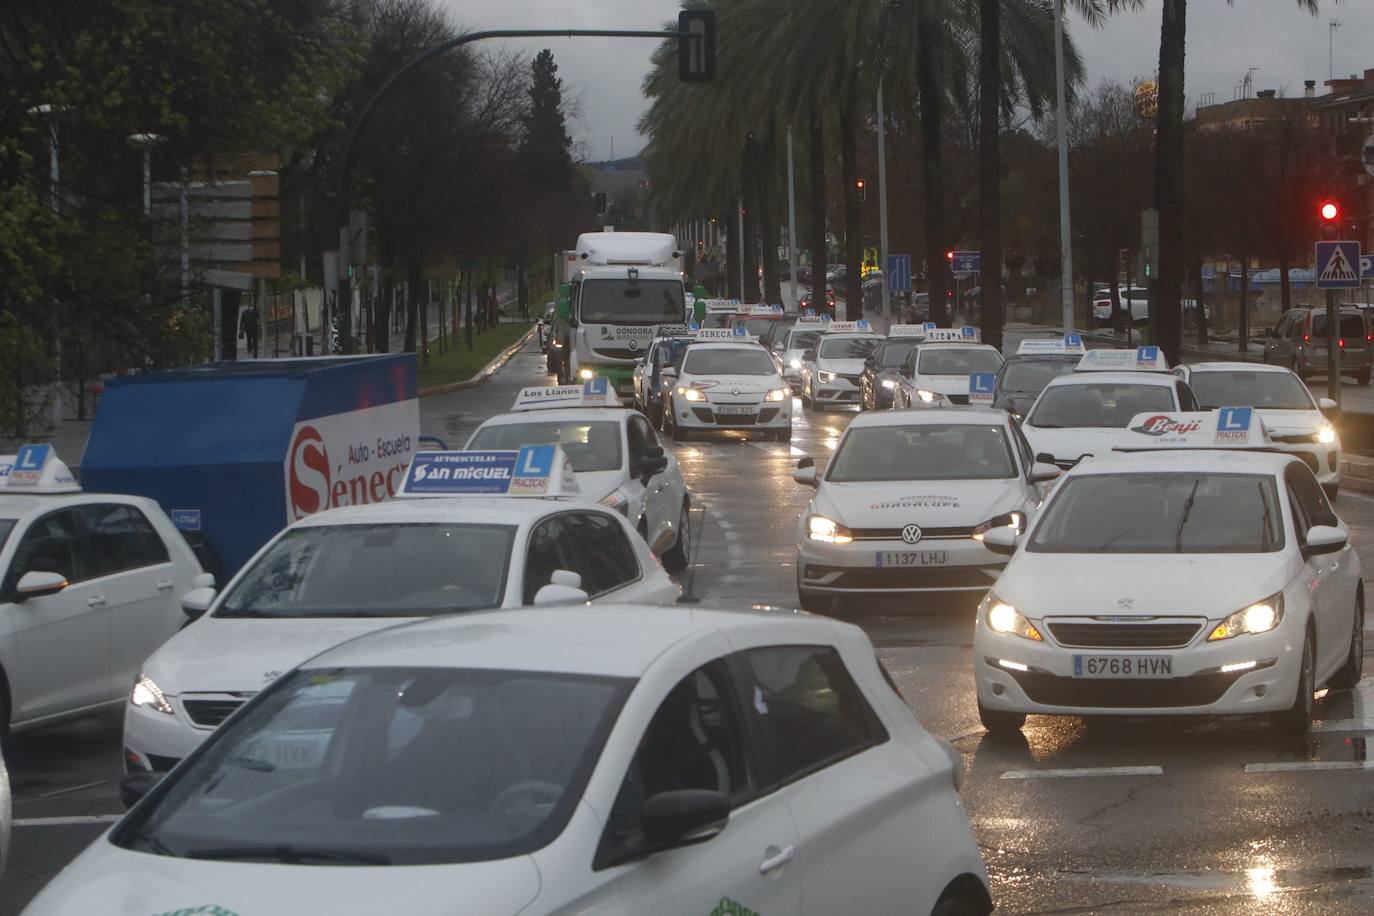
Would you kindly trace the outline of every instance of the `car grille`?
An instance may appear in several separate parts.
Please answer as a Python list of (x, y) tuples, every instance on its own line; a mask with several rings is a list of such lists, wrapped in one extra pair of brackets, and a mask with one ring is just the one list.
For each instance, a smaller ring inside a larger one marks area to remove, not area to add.
[(1316, 443), (1318, 440), (1316, 432), (1311, 434), (1273, 436), (1271, 440), (1278, 443), (1293, 444), (1303, 444)]
[(217, 727), (245, 701), (236, 699), (207, 699), (205, 700), (182, 700), (182, 705), (193, 724), (200, 727), (209, 728)]
[(642, 358), (644, 354), (644, 347), (639, 347), (632, 349), (625, 347), (593, 347), (592, 350), (597, 355), (609, 358), (629, 360), (638, 360)]
[(1188, 645), (1202, 628), (1202, 621), (1156, 623), (1076, 622), (1062, 621), (1045, 621), (1051, 634), (1062, 646), (1093, 648), (1178, 648)]
[[(902, 540), (902, 528), (856, 528), (850, 530), (854, 540)], [(922, 541), (933, 539), (961, 539), (971, 537), (974, 531), (973, 527), (952, 527), (928, 528), (922, 527)]]
[(855, 375), (837, 374), (837, 378), (847, 381), (856, 387), (860, 385), (861, 375)]
[(1033, 703), (1054, 706), (1101, 708), (1154, 708), (1204, 706), (1216, 702), (1244, 672), (1218, 673), (1181, 678), (1161, 679), (1090, 679), (1063, 677), (1039, 672), (1009, 672)]
[(804, 569), (804, 579), (819, 579), (835, 572), (842, 572), (837, 578), (825, 584), (826, 588), (877, 589), (934, 589), (989, 588), (1002, 567), (968, 567), (869, 569), (838, 568), (809, 564)]

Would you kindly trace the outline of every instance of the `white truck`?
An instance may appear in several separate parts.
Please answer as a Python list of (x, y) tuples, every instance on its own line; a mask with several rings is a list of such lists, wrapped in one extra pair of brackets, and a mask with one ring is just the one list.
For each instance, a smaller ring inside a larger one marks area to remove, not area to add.
[(633, 370), (647, 346), (665, 325), (682, 325), (694, 319), (698, 307), (688, 294), (681, 269), (681, 253), (672, 234), (639, 232), (595, 232), (580, 234), (575, 250), (558, 255), (563, 281), (559, 293), (550, 365), (561, 385), (601, 376), (610, 380), (620, 398), (627, 402), (633, 399)]

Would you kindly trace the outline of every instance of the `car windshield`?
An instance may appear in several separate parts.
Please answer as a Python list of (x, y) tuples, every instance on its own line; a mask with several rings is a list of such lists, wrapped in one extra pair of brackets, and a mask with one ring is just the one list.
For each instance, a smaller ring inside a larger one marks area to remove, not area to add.
[(826, 481), (839, 483), (913, 480), (1003, 479), (1016, 476), (1014, 461), (1006, 435), (1001, 427), (966, 424), (920, 424), (908, 426), (874, 426), (848, 430), (827, 470)]
[(626, 279), (585, 280), (581, 287), (579, 306), (580, 320), (585, 323), (631, 323), (648, 324), (664, 322), (683, 323), (686, 312), (683, 286), (680, 281), (646, 279), (631, 283)]
[(768, 353), (759, 348), (721, 347), (689, 348), (686, 355), (684, 374), (707, 376), (720, 375), (735, 375), (764, 376), (776, 374), (777, 369)]
[(310, 525), (287, 530), (238, 577), (215, 612), (216, 617), (257, 618), (369, 617), (415, 617), (496, 607), (501, 605), (516, 528), (508, 525), (456, 523), (408, 523), (400, 524)]
[(870, 336), (845, 338), (825, 337), (821, 340), (818, 352), (819, 358), (834, 359), (850, 359), (865, 360), (873, 354), (879, 344), (883, 342), (882, 338)]
[(529, 854), (555, 839), (568, 821), (632, 682), (626, 679), (525, 671), (381, 667), (296, 671), (281, 679), (239, 716), (213, 736), (204, 751), (166, 780), (111, 838), (120, 847), (194, 859), (273, 862), (300, 865), (422, 865), (487, 861)]
[(892, 340), (883, 344), (876, 354), (875, 363), (878, 368), (898, 368), (905, 364), (907, 358), (919, 342), (915, 340)]
[(1249, 406), (1264, 409), (1303, 410), (1317, 410), (1308, 388), (1290, 372), (1226, 370), (1195, 372), (1189, 376), (1189, 384), (1200, 406), (1210, 409), (1225, 406)]
[(702, 328), (721, 328), (728, 327), (733, 319), (733, 312), (709, 312), (704, 315), (700, 324)]
[(934, 347), (922, 348), (918, 354), (917, 374), (938, 376), (943, 375), (965, 375), (975, 372), (996, 372), (1002, 362), (1001, 356), (993, 349), (964, 347), (956, 348)]
[(1039, 428), (1125, 428), (1135, 415), (1149, 411), (1165, 411), (1174, 409), (1173, 386), (1121, 383), (1090, 383), (1047, 387), (1027, 420), (1028, 425)]
[(1268, 476), (1191, 472), (1092, 474), (1069, 478), (1061, 485), (1036, 526), (1027, 549), (1032, 552), (1061, 553), (1258, 553), (1280, 551), (1284, 541), (1281, 513), (1274, 479)]
[(803, 350), (815, 348), (822, 334), (817, 331), (793, 331), (787, 339), (786, 350)]
[(1015, 360), (1009, 361), (1002, 376), (1000, 386), (1002, 390), (1020, 394), (1041, 392), (1053, 379), (1073, 372), (1078, 360), (1039, 360)]
[(732, 326), (744, 326), (750, 335), (762, 338), (773, 328), (780, 323), (780, 319), (761, 317), (750, 317), (735, 320)]
[(533, 420), (529, 422), (489, 424), (479, 428), (468, 445), (467, 449), (500, 450), (514, 450), (523, 445), (558, 444), (567, 455), (575, 472), (590, 472), (616, 470), (622, 466), (620, 423), (611, 421)]

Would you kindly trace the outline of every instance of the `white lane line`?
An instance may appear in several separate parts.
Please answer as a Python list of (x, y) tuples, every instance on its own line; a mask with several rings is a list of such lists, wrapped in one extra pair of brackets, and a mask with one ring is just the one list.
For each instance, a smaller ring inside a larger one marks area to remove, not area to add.
[(105, 815), (58, 816), (54, 817), (22, 818), (14, 819), (13, 827), (39, 827), (104, 824), (111, 823), (120, 819), (123, 815), (112, 814)]
[(1123, 767), (1108, 767), (1026, 770), (1016, 770), (1004, 772), (1000, 778), (1005, 779), (1075, 778), (1090, 777), (1147, 776), (1156, 776), (1164, 774), (1161, 766), (1125, 766)]
[(1374, 770), (1374, 761), (1314, 761), (1255, 763), (1247, 764), (1244, 769), (1246, 773), (1307, 772), (1312, 771), (1365, 771)]

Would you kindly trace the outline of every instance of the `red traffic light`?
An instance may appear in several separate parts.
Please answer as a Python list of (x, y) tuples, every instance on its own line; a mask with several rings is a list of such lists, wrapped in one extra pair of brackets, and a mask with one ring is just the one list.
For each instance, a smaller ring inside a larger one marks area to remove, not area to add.
[(1326, 201), (1320, 204), (1319, 212), (1321, 219), (1328, 222), (1332, 222), (1339, 218), (1340, 212), (1338, 205), (1334, 202), (1330, 201)]
[(951, 262), (954, 260), (955, 252), (952, 250), (947, 250), (945, 253), (945, 257), (947, 261)]
[(860, 178), (861, 179), (856, 179), (856, 188), (861, 190), (865, 188), (865, 183), (864, 179)]

